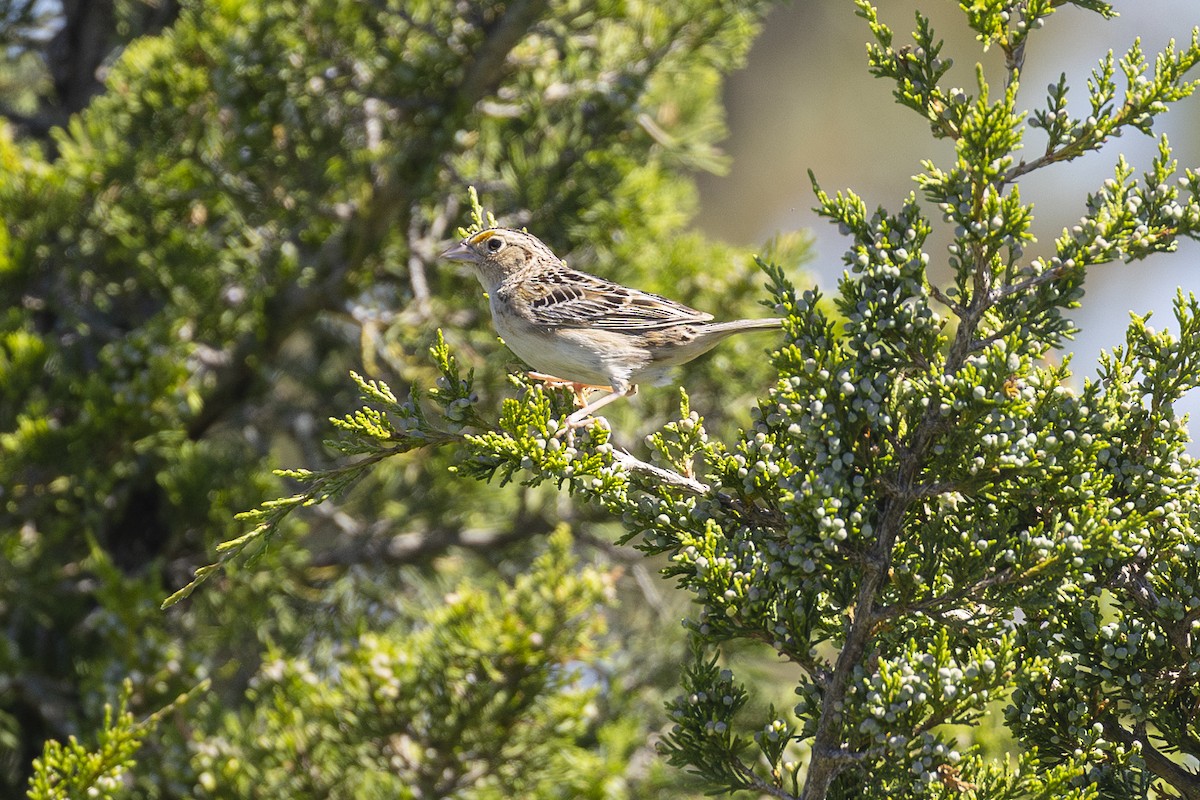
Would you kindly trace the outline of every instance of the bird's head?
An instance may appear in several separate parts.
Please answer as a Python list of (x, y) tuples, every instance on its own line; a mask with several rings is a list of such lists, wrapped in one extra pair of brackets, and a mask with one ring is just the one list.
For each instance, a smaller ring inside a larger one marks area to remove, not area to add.
[(536, 268), (557, 264), (561, 262), (546, 245), (529, 233), (507, 228), (490, 228), (474, 234), (441, 254), (444, 259), (472, 264), (485, 288), (491, 291), (508, 277), (531, 267)]

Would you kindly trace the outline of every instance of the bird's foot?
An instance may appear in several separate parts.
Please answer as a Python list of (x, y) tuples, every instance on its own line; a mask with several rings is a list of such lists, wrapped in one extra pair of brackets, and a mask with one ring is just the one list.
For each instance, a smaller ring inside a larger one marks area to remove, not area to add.
[(554, 436), (565, 435), (569, 443), (572, 439), (574, 430), (587, 425), (594, 420), (601, 420), (606, 428), (611, 429), (606, 419), (602, 417), (592, 417), (596, 411), (614, 401), (623, 397), (629, 397), (637, 393), (637, 385), (630, 385), (621, 390), (609, 388), (608, 393), (580, 408), (567, 417), (562, 427)]
[(531, 379), (542, 383), (549, 388), (569, 388), (573, 393), (577, 408), (585, 408), (588, 404), (587, 392), (594, 390), (609, 390), (609, 387), (572, 381), (547, 374), (531, 371), (526, 374)]

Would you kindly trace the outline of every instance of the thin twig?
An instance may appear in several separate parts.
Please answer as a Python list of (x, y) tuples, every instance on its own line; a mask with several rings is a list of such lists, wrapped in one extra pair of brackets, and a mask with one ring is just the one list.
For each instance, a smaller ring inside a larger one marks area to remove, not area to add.
[(749, 788), (764, 794), (783, 800), (795, 800), (795, 796), (784, 790), (765, 781), (739, 760), (736, 765), (736, 769), (749, 784), (751, 784)]
[(408, 269), (409, 279), (418, 320), (427, 320), (430, 315), (430, 292), (425, 270), (426, 259), (427, 255), (419, 245), (420, 240), (419, 219), (417, 215), (412, 215), (408, 233), (409, 248)]
[(1015, 294), (1024, 292), (1062, 276), (1066, 270), (1065, 266), (1059, 265), (1039, 274), (1026, 279), (1016, 284), (1012, 284), (998, 291), (996, 295), (997, 299), (1003, 299)]
[(613, 449), (613, 460), (620, 464), (628, 471), (642, 473), (653, 477), (664, 483), (694, 494), (701, 495), (708, 493), (711, 487), (695, 479), (641, 460), (626, 451)]
[(874, 617), (877, 623), (899, 616), (930, 612), (947, 605), (957, 605), (963, 598), (976, 597), (985, 590), (995, 586), (1013, 582), (1020, 577), (1024, 577), (1024, 573), (1018, 575), (1009, 567), (958, 590), (931, 597), (915, 603), (890, 605), (879, 608)]

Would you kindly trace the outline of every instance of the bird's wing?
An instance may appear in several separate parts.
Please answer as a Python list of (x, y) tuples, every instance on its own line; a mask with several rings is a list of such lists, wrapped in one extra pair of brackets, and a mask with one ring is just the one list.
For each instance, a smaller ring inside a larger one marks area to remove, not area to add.
[(660, 329), (680, 324), (706, 322), (713, 316), (660, 296), (637, 290), (585, 273), (572, 270), (556, 270), (522, 282), (514, 292), (519, 295), (536, 324), (551, 327), (589, 327), (620, 332)]

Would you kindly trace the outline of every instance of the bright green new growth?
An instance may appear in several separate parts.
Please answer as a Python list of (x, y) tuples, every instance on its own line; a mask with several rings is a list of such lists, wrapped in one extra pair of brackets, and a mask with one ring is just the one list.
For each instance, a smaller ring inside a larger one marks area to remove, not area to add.
[(74, 800), (85, 797), (105, 800), (126, 796), (125, 773), (135, 765), (135, 756), (163, 718), (176, 711), (186, 704), (190, 696), (208, 690), (209, 682), (204, 682), (141, 722), (135, 721), (133, 714), (126, 709), (133, 690), (131, 682), (126, 680), (119, 705), (115, 712), (111, 705), (105, 705), (103, 726), (98, 735), (95, 750), (89, 750), (73, 737), (64, 744), (51, 740), (46, 742), (41, 758), (34, 760), (34, 773), (30, 781), (27, 794), (28, 800)]
[[(1200, 176), (1190, 170), (1178, 178), (1165, 137), (1150, 170), (1141, 177), (1120, 157), (1113, 177), (1088, 197), (1085, 216), (1055, 242), (1053, 256), (1028, 258), (1032, 209), (1021, 201), (1016, 184), (1023, 175), (1098, 148), (1128, 128), (1149, 133), (1153, 118), (1197, 87), (1184, 78), (1200, 59), (1200, 42), (1161, 53), (1150, 70), (1137, 44), (1117, 62), (1106, 56), (1089, 81), (1090, 115), (1076, 120), (1067, 110), (1065, 79), (1050, 87), (1046, 105), (1027, 120), (1017, 103), (1026, 42), (1060, 3), (963, 3), (969, 26), (1006, 55), (1007, 85), (997, 93), (977, 70), (977, 97), (938, 84), (948, 68), (928, 20), (918, 17), (915, 48), (897, 49), (872, 5), (858, 2), (876, 40), (868, 49), (872, 72), (895, 82), (898, 101), (928, 117), (934, 135), (954, 140), (957, 158), (948, 168), (926, 162), (916, 183), (953, 231), (948, 288), (929, 284), (925, 243), (934, 225), (914, 196), (896, 213), (870, 212), (853, 192), (831, 196), (814, 183), (821, 212), (850, 236), (846, 273), (831, 300), (794, 288), (780, 269), (764, 263), (787, 338), (772, 358), (780, 376), (743, 439), (730, 447), (710, 440), (684, 399), (679, 420), (648, 439), (653, 464), (614, 449), (602, 423), (564, 441), (553, 436), (567, 410), (561, 399), (518, 381), (524, 396), (504, 403), (498, 425), (463, 435), (465, 476), (554, 482), (619, 514), (635, 547), (671, 557), (667, 573), (695, 598), (694, 654), (661, 749), (670, 762), (700, 774), (715, 791), (746, 789), (782, 798), (869, 797), (1098, 797), (1197, 796), (1200, 780), (1179, 756), (1200, 756), (1192, 721), (1200, 700), (1200, 587), (1197, 468), (1173, 404), (1200, 381), (1200, 303), (1181, 294), (1175, 305), (1176, 335), (1156, 332), (1135, 316), (1124, 345), (1103, 358), (1099, 378), (1072, 392), (1069, 371), (1046, 360), (1074, 331), (1067, 312), (1079, 304), (1087, 269), (1113, 260), (1133, 261), (1200, 233)], [(479, 425), (469, 382), (440, 344), (433, 356), (444, 376), (433, 399), (446, 410), (444, 422), (410, 410), (379, 386), (366, 386), (369, 408), (338, 424), (352, 440), (385, 434), (392, 448), (444, 436), (443, 424)], [(764, 642), (798, 669), (795, 709), (746, 720), (748, 689), (713, 655), (724, 641)], [(1015, 764), (995, 763), (976, 747), (961, 745), (946, 725), (974, 724), (1000, 707), (1019, 752)], [(1046, 150), (1031, 160), (1017, 160), (1028, 125), (1046, 131)], [(1104, 3), (1075, 3), (1108, 16)], [(378, 411), (405, 421), (392, 429)]]
[(94, 752), (89, 751), (72, 737), (65, 745), (52, 740), (46, 743), (42, 757), (34, 763), (35, 774), (30, 783), (28, 794), (29, 800), (66, 800), (87, 795), (107, 799), (115, 796), (121, 790), (123, 773), (134, 764), (134, 757), (152, 726), (138, 726), (126, 710), (124, 697), (114, 718), (111, 706), (106, 708), (104, 725)]

